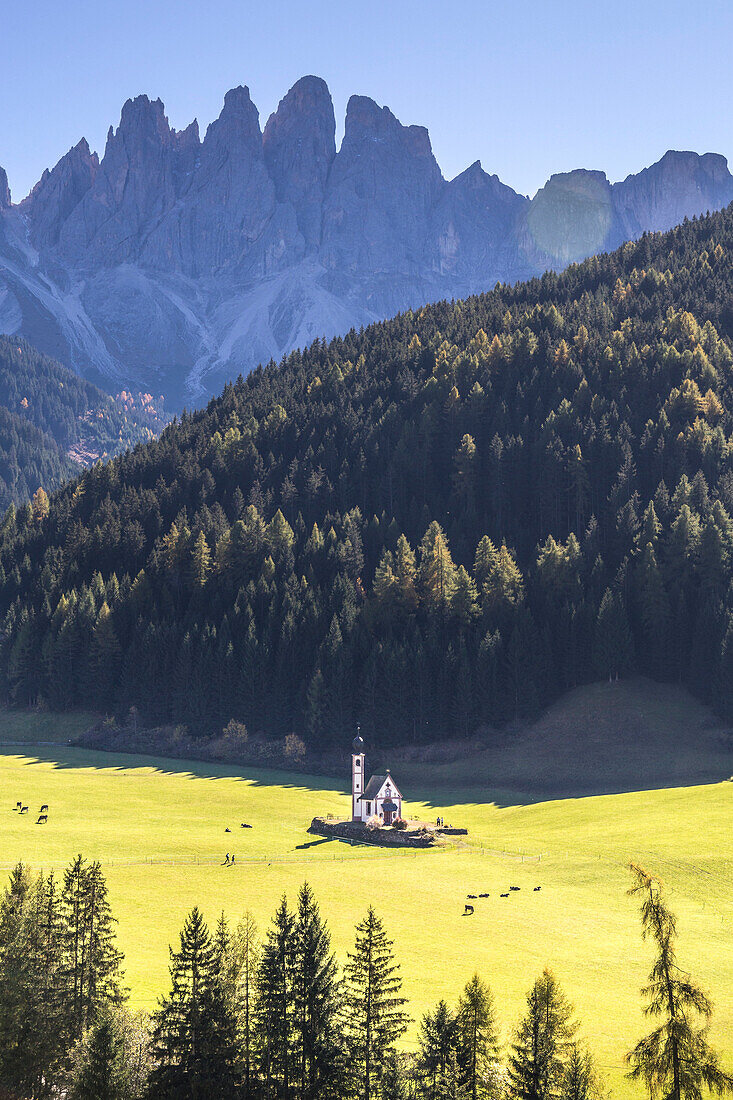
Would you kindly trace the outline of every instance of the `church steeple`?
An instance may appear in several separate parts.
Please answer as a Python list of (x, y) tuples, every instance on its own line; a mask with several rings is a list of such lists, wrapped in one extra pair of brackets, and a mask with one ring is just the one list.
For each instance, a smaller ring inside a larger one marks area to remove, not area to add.
[(357, 735), (352, 744), (352, 821), (361, 820), (361, 813), (360, 800), (364, 790), (364, 766), (365, 762), (364, 743), (360, 735), (360, 727), (357, 727)]

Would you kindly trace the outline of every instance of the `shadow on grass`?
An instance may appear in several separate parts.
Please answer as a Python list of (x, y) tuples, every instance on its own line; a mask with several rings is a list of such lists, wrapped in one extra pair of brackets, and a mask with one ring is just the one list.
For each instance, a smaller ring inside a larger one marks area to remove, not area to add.
[[(395, 764), (393, 770), (409, 810), (413, 804), (427, 820), (439, 814), (450, 816), (450, 807), (488, 806), (504, 808), (552, 801), (716, 784), (733, 772), (733, 734), (723, 730), (695, 702), (675, 695), (670, 687), (639, 681), (628, 683), (620, 695), (618, 686), (592, 685), (579, 696), (580, 717), (565, 703), (557, 714), (552, 708), (539, 723), (444, 765), (417, 760)], [(341, 777), (274, 768), (86, 748), (45, 739), (2, 742), (2, 724), (0, 720), (0, 754), (22, 757), (28, 767), (40, 763), (58, 768), (127, 772), (149, 768), (153, 774), (212, 780), (238, 780), (254, 787), (272, 787), (324, 794), (349, 796), (348, 757)], [(43, 734), (53, 728), (53, 722), (45, 722)]]

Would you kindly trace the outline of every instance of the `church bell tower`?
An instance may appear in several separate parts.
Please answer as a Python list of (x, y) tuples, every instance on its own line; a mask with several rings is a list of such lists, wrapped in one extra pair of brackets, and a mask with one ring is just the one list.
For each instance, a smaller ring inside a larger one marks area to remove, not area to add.
[(364, 744), (359, 732), (352, 745), (352, 821), (362, 821), (362, 811), (360, 799), (364, 791), (364, 765), (365, 761)]

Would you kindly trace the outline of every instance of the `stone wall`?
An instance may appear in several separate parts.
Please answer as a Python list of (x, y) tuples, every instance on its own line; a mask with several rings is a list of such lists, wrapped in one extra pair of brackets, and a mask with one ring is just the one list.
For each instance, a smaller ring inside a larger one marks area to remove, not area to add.
[(428, 848), (437, 844), (437, 839), (432, 833), (401, 831), (389, 829), (368, 829), (364, 824), (344, 821), (331, 821), (315, 816), (308, 831), (312, 834), (356, 842), (391, 847)]

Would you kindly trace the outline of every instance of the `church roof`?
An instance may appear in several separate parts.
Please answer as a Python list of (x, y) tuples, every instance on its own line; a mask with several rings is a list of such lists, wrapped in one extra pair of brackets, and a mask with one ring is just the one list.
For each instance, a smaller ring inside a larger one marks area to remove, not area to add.
[(401, 795), (394, 780), (389, 772), (384, 775), (373, 775), (370, 779), (361, 797), (361, 800), (373, 800), (378, 794), (385, 782), (389, 780), (392, 785), (393, 790), (392, 794)]
[(385, 781), (387, 777), (386, 775), (373, 775), (370, 779), (361, 797), (364, 800), (371, 800), (375, 798)]

